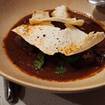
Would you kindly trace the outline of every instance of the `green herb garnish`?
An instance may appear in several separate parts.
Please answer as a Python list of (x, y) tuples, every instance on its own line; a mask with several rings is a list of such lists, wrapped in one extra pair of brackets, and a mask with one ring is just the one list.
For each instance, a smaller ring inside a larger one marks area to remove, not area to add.
[(57, 67), (55, 73), (58, 74), (63, 74), (67, 71), (66, 70), (63, 65), (61, 65)]
[(34, 62), (33, 61), (33, 66), (36, 70), (40, 70), (44, 64), (45, 60), (44, 54), (43, 53), (39, 53), (36, 58)]

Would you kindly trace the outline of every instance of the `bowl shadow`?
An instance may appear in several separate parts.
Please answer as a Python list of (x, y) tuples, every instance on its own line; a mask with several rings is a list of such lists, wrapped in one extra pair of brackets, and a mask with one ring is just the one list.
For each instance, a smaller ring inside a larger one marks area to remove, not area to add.
[(77, 105), (105, 105), (105, 87), (101, 87), (101, 88), (86, 92), (80, 93), (79, 93), (73, 94), (75, 93), (69, 94), (55, 94), (58, 96), (66, 100), (76, 104)]

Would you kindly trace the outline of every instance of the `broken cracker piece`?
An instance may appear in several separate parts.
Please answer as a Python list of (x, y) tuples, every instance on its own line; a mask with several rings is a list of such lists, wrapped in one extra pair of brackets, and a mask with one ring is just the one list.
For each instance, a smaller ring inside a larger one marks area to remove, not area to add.
[(104, 32), (99, 32), (93, 33), (95, 32), (89, 32), (91, 33), (87, 34), (84, 32), (80, 30), (75, 27), (67, 28), (61, 30), (60, 28), (52, 26), (46, 25), (22, 25), (13, 29), (12, 31), (15, 32), (21, 36), (25, 41), (34, 46), (38, 48), (44, 53), (50, 55), (54, 55), (56, 53), (61, 53), (67, 56), (73, 55), (84, 51), (92, 47), (102, 41), (105, 37), (105, 36)]

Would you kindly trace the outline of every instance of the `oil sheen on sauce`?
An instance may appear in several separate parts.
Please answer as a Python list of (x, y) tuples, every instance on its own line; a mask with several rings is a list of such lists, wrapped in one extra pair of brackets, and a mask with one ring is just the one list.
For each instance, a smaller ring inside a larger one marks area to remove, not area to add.
[[(25, 41), (20, 36), (15, 33), (11, 31), (10, 31), (4, 40), (4, 47), (6, 52), (8, 56), (14, 64), (18, 66), (22, 71), (32, 76), (35, 76), (42, 79), (47, 80), (53, 80), (62, 82), (63, 81), (72, 81), (74, 80), (86, 78), (96, 74), (97, 73), (101, 71), (105, 64), (104, 60), (105, 48), (105, 40), (100, 43), (93, 48), (90, 49), (82, 53), (75, 55), (78, 56), (85, 56), (89, 55), (90, 57), (91, 58), (87, 60), (81, 59), (81, 61), (75, 63), (77, 64), (65, 64), (66, 71), (64, 74), (60, 75), (56, 74), (55, 71), (56, 66), (62, 61), (59, 54), (55, 54), (54, 56), (47, 56), (46, 54), (46, 58), (47, 60), (42, 70), (35, 70), (33, 67), (33, 63), (36, 58), (37, 54), (41, 51), (40, 50), (29, 44)], [(93, 20), (86, 16), (81, 14), (70, 11), (67, 12), (69, 12), (69, 16), (72, 17), (81, 18), (85, 20), (85, 24), (81, 27), (76, 27), (78, 28), (81, 30), (82, 30), (87, 33), (91, 32), (92, 31), (104, 31), (101, 26), (94, 22)], [(31, 16), (30, 14), (19, 21), (13, 28), (22, 24), (27, 24), (30, 22), (28, 21)], [(61, 27), (62, 29), (66, 27), (63, 24), (55, 22), (52, 23), (56, 25), (55, 26)]]

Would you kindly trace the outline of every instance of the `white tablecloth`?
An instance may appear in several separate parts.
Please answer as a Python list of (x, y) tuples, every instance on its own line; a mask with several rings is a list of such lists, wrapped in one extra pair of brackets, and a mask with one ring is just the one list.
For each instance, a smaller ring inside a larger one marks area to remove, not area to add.
[[(95, 90), (94, 90), (87, 92), (75, 94), (56, 94), (48, 93), (42, 90), (38, 90), (26, 87), (25, 90), (25, 96), (23, 100), (21, 101), (20, 99), (19, 102), (15, 105), (105, 105), (105, 87)], [(0, 105), (9, 105), (6, 101), (4, 97), (4, 90), (3, 79), (4, 78), (0, 77)]]

